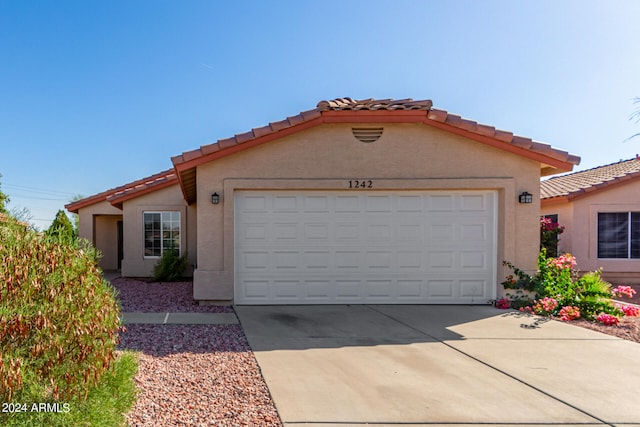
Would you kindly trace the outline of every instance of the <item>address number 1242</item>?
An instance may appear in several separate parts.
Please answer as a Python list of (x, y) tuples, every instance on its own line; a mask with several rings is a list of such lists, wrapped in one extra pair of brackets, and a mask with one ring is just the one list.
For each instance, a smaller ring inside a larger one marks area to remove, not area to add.
[(349, 180), (349, 188), (352, 189), (372, 189), (373, 187), (373, 181), (371, 180)]

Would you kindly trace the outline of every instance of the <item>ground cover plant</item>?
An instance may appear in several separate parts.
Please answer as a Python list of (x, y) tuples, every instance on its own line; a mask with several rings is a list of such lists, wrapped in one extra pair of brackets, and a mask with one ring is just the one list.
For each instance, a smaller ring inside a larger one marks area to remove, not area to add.
[(103, 278), (97, 264), (98, 254), (88, 243), (71, 239), (64, 233), (39, 233), (5, 214), (0, 217), (0, 338), (0, 400), (3, 406), (0, 412), (0, 425), (98, 425), (105, 426), (122, 424), (126, 405), (131, 406), (136, 362), (134, 355), (125, 355), (116, 360), (116, 347), (121, 324), (114, 290)]

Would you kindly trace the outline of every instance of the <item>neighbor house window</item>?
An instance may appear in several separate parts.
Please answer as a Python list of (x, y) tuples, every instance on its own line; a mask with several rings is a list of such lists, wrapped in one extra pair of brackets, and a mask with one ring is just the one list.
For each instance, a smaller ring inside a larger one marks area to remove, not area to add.
[(598, 258), (640, 258), (640, 212), (608, 212), (606, 213), (598, 213)]
[(180, 254), (180, 212), (169, 211), (165, 212), (143, 212), (144, 232), (144, 257), (161, 257), (165, 250), (173, 250)]

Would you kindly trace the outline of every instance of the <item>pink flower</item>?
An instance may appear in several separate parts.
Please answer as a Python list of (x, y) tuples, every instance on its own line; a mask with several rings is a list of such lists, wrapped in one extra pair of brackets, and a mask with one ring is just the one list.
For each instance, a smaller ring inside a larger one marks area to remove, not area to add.
[(496, 307), (502, 309), (509, 309), (511, 306), (511, 300), (507, 298), (502, 298), (498, 300), (497, 300), (495, 304)]
[(569, 268), (570, 269), (575, 267), (577, 263), (575, 257), (568, 253), (563, 255), (562, 255), (555, 259), (550, 259), (550, 261), (556, 268), (561, 269)]
[(636, 306), (628, 305), (619, 305), (618, 308), (619, 308), (623, 311), (625, 316), (632, 317), (636, 317), (640, 315), (640, 307)]
[(618, 286), (615, 288), (611, 290), (612, 294), (615, 298), (616, 297), (626, 296), (633, 299), (633, 295), (637, 292), (629, 286)]
[(528, 306), (527, 306), (519, 308), (521, 309), (518, 310), (523, 313), (533, 314), (533, 310), (532, 307)]
[(556, 309), (558, 305), (558, 301), (552, 298), (548, 297), (544, 297), (543, 299), (537, 300), (533, 307), (533, 311), (537, 314), (549, 314)]
[(558, 223), (554, 222), (549, 218), (543, 216), (540, 220), (540, 224), (543, 231), (557, 231), (560, 233), (564, 230), (564, 226), (559, 225)]
[(560, 310), (559, 314), (562, 321), (569, 321), (574, 320), (580, 318), (580, 312), (578, 307), (572, 306), (565, 306)]
[(597, 321), (604, 324), (605, 325), (618, 325), (619, 323), (619, 318), (616, 317), (612, 315), (604, 313), (600, 313), (596, 318)]

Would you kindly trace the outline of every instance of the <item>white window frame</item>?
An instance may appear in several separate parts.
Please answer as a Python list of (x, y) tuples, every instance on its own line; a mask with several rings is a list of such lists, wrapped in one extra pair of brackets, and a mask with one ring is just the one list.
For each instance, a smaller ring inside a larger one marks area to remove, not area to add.
[[(178, 215), (178, 255), (182, 257), (182, 233), (181, 212), (174, 210), (161, 211), (157, 210), (151, 211), (142, 211), (142, 251), (144, 259), (160, 259), (164, 253), (164, 240), (162, 237), (163, 231), (163, 214), (169, 213)], [(146, 255), (146, 237), (145, 216), (148, 214), (160, 214), (160, 255)]]

